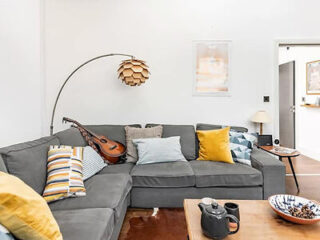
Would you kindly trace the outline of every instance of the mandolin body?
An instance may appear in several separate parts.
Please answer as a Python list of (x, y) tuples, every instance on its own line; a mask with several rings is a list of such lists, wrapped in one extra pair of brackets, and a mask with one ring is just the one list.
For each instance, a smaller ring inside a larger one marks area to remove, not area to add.
[(92, 141), (96, 144), (100, 154), (101, 155), (107, 160), (111, 163), (113, 163), (113, 164), (118, 162), (120, 157), (124, 155), (126, 152), (126, 147), (122, 144), (118, 142), (110, 140), (103, 136), (94, 136), (92, 139)]
[(104, 136), (100, 135), (98, 135), (87, 129), (78, 122), (69, 118), (64, 117), (63, 120), (65, 122), (70, 122), (76, 125), (79, 130), (90, 146), (91, 142), (92, 143), (92, 147), (106, 160), (111, 163), (114, 164), (118, 162), (122, 156), (126, 154), (126, 147), (122, 144), (120, 142), (114, 141)]

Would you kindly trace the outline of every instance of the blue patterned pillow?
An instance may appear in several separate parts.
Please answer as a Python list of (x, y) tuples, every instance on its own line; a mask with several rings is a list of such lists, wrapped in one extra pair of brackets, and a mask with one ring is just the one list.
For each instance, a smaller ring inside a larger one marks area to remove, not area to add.
[(100, 171), (107, 165), (102, 158), (92, 147), (88, 146), (87, 146), (83, 148), (83, 180), (87, 180), (89, 178), (93, 176)]
[(2, 225), (0, 223), (0, 240), (13, 240), (15, 239), (11, 233)]
[(251, 166), (251, 154), (254, 144), (257, 140), (257, 134), (243, 133), (232, 131), (231, 130), (229, 134), (230, 136), (230, 147), (232, 156), (234, 161), (237, 162), (245, 164)]

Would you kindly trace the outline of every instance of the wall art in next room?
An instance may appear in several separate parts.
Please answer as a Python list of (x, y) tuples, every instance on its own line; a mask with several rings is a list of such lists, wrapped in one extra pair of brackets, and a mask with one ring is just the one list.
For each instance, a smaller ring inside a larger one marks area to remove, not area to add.
[(307, 63), (306, 66), (306, 74), (307, 72), (306, 81), (306, 93), (309, 95), (320, 95), (320, 59), (319, 61), (315, 61)]

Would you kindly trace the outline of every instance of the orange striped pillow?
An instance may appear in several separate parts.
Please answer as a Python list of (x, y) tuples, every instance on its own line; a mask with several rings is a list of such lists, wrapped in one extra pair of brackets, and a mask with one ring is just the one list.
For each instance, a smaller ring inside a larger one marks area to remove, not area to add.
[(83, 157), (83, 147), (59, 146), (51, 146), (48, 153), (47, 170), (47, 182), (43, 194), (44, 199), (48, 202), (50, 202), (70, 197), (86, 196), (86, 192), (82, 178), (83, 176), (83, 167), (82, 163)]

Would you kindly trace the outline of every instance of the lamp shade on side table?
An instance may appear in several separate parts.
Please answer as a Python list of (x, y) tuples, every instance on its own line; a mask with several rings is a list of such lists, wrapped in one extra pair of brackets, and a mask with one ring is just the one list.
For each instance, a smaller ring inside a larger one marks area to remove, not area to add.
[(254, 115), (251, 119), (252, 122), (259, 123), (260, 125), (260, 135), (264, 134), (263, 133), (263, 123), (267, 123), (271, 121), (271, 119), (267, 112), (265, 111), (259, 111), (254, 114)]

